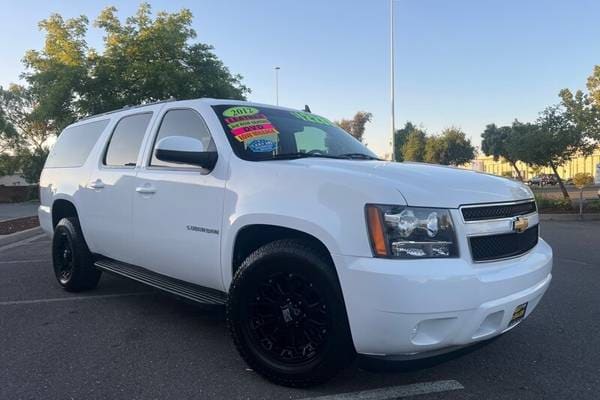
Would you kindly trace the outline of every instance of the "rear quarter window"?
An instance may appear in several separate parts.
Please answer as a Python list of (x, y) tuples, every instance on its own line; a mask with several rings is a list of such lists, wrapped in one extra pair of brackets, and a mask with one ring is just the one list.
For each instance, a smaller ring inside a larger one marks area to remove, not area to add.
[(66, 128), (59, 136), (55, 144), (48, 157), (45, 168), (53, 168), (76, 167), (82, 166), (87, 159), (92, 149), (109, 122), (109, 118), (104, 120), (96, 121)]

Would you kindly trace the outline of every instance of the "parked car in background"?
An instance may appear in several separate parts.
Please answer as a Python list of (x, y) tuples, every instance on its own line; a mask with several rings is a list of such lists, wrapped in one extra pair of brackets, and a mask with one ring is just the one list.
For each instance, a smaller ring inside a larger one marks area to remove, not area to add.
[[(400, 360), (429, 357), (488, 339), (513, 329), (534, 310), (551, 282), (552, 250), (539, 235), (537, 208), (532, 191), (520, 182), (474, 171), (417, 163), (398, 163), (379, 160), (369, 149), (326, 118), (299, 110), (230, 100), (201, 99), (143, 105), (94, 116), (71, 125), (60, 135), (41, 174), (39, 219), (42, 227), (52, 238), (54, 274), (60, 285), (70, 292), (95, 289), (103, 272), (118, 274), (202, 304), (226, 305), (228, 322), (235, 346), (251, 368), (271, 380), (287, 386), (307, 386), (325, 381), (353, 360), (355, 354)], [(533, 340), (543, 331), (519, 336)]]
[(533, 177), (527, 181), (528, 186), (529, 185), (536, 185), (541, 186), (550, 185), (554, 185), (558, 184), (558, 180), (556, 176), (553, 174), (540, 174)]

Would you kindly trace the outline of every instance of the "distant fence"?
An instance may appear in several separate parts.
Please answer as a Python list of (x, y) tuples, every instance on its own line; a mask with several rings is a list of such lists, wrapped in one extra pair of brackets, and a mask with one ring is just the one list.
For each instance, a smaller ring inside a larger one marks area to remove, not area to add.
[(20, 202), (37, 199), (39, 195), (38, 185), (32, 185), (30, 186), (0, 186), (0, 203), (11, 203)]

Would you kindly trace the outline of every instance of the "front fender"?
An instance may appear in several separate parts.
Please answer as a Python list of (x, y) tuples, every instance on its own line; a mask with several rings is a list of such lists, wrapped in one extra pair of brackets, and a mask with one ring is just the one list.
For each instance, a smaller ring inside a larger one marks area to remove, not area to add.
[(223, 241), (221, 247), (221, 259), (223, 282), (225, 288), (229, 288), (232, 278), (232, 272), (233, 256), (235, 244), (238, 234), (243, 228), (253, 225), (269, 225), (292, 229), (308, 234), (316, 238), (322, 242), (331, 254), (340, 254), (339, 246), (333, 234), (314, 222), (304, 219), (286, 215), (261, 213), (253, 213), (230, 218), (230, 223), (222, 233)]

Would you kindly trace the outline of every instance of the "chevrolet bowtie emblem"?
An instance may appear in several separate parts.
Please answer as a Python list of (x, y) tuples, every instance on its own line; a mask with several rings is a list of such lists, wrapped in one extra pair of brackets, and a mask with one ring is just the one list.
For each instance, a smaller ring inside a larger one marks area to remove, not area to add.
[(518, 216), (520, 217), (515, 217), (513, 220), (513, 230), (518, 233), (521, 233), (525, 231), (528, 227), (529, 223), (528, 224), (528, 220), (526, 217), (522, 217)]

